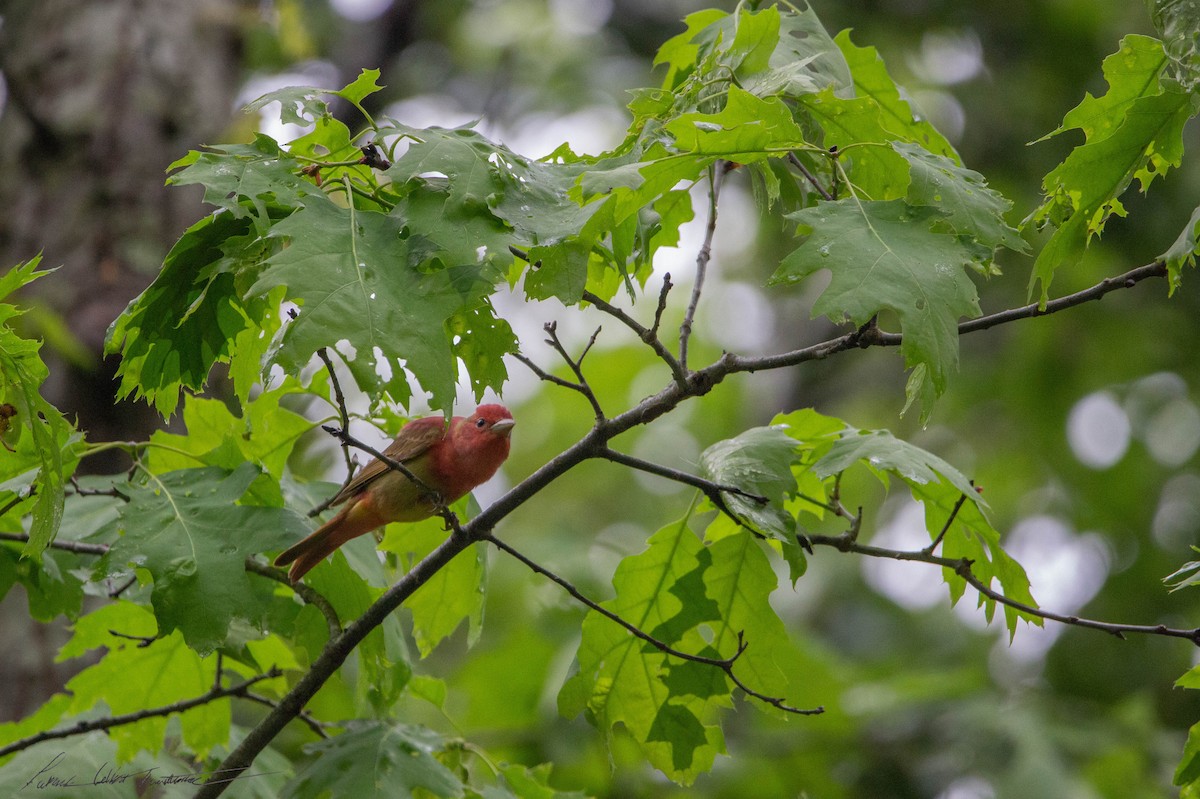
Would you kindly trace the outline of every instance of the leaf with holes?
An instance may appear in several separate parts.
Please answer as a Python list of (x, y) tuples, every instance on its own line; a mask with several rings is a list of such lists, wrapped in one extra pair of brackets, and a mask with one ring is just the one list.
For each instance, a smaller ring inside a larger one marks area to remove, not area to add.
[(248, 294), (263, 295), (278, 287), (286, 287), (286, 297), (300, 306), (297, 318), (286, 324), (267, 357), (289, 374), (298, 374), (320, 347), (335, 347), (346, 361), (357, 385), (379, 403), (385, 394), (407, 406), (411, 392), (404, 369), (410, 370), (437, 408), (449, 408), (454, 400), (458, 368), (444, 324), (456, 314), (478, 306), (501, 275), (483, 265), (472, 264), (424, 271), (414, 264), (402, 219), (375, 212), (340, 208), (324, 198), (310, 203), (272, 228), (271, 237), (288, 237), (288, 246), (270, 259)]

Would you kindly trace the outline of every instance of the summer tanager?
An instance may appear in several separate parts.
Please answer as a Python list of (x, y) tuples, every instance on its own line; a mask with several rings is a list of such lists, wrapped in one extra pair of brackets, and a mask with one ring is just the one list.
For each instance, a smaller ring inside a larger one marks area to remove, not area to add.
[[(408, 423), (382, 453), (406, 466), (420, 481), (437, 492), (442, 502), (448, 505), (491, 478), (509, 454), (511, 430), (515, 424), (508, 409), (498, 404), (481, 405), (470, 417), (453, 417), (447, 427), (442, 416), (425, 417)], [(437, 509), (427, 491), (379, 459), (375, 459), (348, 483), (334, 498), (332, 505), (346, 504), (337, 514), (313, 533), (279, 555), (274, 562), (278, 567), (290, 563), (289, 578), (294, 583), (343, 544), (353, 538), (370, 532), (390, 522), (414, 522), (430, 517)]]

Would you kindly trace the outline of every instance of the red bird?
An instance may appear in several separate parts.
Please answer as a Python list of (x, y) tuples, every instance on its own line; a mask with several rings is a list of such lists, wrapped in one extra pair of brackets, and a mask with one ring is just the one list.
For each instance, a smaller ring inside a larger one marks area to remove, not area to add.
[[(442, 416), (425, 417), (408, 423), (382, 454), (403, 464), (421, 481), (438, 492), (443, 503), (452, 503), (492, 477), (509, 454), (511, 431), (515, 423), (508, 409), (498, 404), (481, 405), (470, 417), (453, 417), (447, 427)], [(310, 535), (280, 554), (274, 562), (277, 567), (291, 563), (289, 578), (294, 583), (344, 543), (391, 522), (415, 522), (432, 516), (437, 508), (421, 487), (376, 458), (348, 483), (334, 499), (332, 505), (347, 503), (335, 516)]]

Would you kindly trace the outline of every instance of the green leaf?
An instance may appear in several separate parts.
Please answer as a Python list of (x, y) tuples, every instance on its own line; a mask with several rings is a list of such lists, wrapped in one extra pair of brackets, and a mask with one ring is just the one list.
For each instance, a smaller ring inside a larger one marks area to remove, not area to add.
[(1119, 51), (1105, 59), (1105, 74), (1111, 88), (1103, 98), (1088, 97), (1068, 115), (1059, 131), (1075, 127), (1083, 129), (1088, 142), (1075, 148), (1065, 160), (1045, 177), (1043, 184), (1046, 199), (1025, 222), (1055, 230), (1037, 258), (1030, 281), (1030, 293), (1041, 283), (1041, 300), (1044, 304), (1055, 269), (1077, 262), (1092, 237), (1101, 233), (1109, 216), (1126, 214), (1119, 198), (1136, 178), (1144, 193), (1155, 178), (1181, 163), (1183, 153), (1182, 130), (1185, 123), (1200, 110), (1200, 96), (1181, 90), (1178, 84), (1159, 80), (1167, 59), (1159, 40), (1134, 35), (1124, 37)]
[(882, 59), (874, 47), (858, 47), (850, 40), (850, 30), (844, 30), (837, 35), (835, 42), (845, 58), (853, 77), (855, 97), (870, 99), (879, 110), (879, 125), (893, 135), (888, 137), (919, 144), (923, 149), (958, 163), (958, 157), (949, 141), (926, 120), (915, 114), (909, 102), (903, 98), (900, 89), (889, 75)]
[(437, 267), (488, 265), (498, 269), (507, 268), (513, 257), (507, 248), (514, 236), (501, 219), (495, 216), (481, 203), (469, 204), (455, 198), (450, 183), (415, 186), (397, 205), (392, 213), (403, 220), (413, 264), (435, 263)]
[[(456, 557), (424, 583), (404, 604), (413, 615), (413, 633), (421, 658), (427, 657), (440, 642), (450, 635), (465, 621), (468, 625), (467, 644), (473, 645), (481, 633), (486, 596), (487, 549), (478, 544)], [(443, 520), (436, 517), (420, 523), (390, 525), (380, 546), (382, 550), (399, 555), (404, 568), (409, 569), (447, 539)], [(460, 512), (464, 503), (455, 503)]]
[(751, 163), (769, 156), (773, 152), (780, 156), (805, 144), (803, 133), (782, 101), (777, 98), (762, 99), (731, 85), (725, 106), (719, 113), (710, 114), (702, 113), (684, 114), (668, 122), (664, 127), (674, 138), (676, 144), (682, 151), (699, 155), (716, 156), (739, 163)]
[(696, 42), (697, 35), (717, 23), (728, 19), (728, 13), (718, 9), (705, 9), (688, 15), (684, 20), (686, 31), (669, 39), (661, 45), (653, 62), (655, 66), (662, 64), (668, 65), (668, 73), (663, 84), (665, 88), (672, 88), (678, 81), (679, 77), (692, 71), (697, 65), (700, 47)]
[(295, 381), (289, 378), (278, 388), (262, 392), (244, 406), (241, 416), (235, 416), (224, 401), (189, 396), (185, 399), (182, 418), (186, 433), (180, 435), (156, 430), (151, 436), (145, 461), (152, 471), (161, 473), (203, 465), (216, 466), (232, 471), (247, 462), (257, 464), (264, 473), (250, 487), (251, 495), (261, 504), (280, 506), (284, 504), (279, 485), (288, 459), (301, 436), (313, 429), (314, 424), (303, 417), (281, 406), (281, 400), (300, 391)]
[(5, 597), (13, 585), (21, 584), (27, 601), (30, 617), (42, 622), (51, 622), (61, 615), (72, 618), (78, 615), (82, 607), (84, 585), (77, 575), (85, 562), (83, 557), (53, 549), (45, 549), (38, 558), (27, 557), (16, 543), (7, 543), (0, 547), (0, 598)]
[(1189, 728), (1188, 736), (1180, 762), (1176, 769), (1173, 779), (1173, 784), (1179, 786), (1187, 786), (1192, 785), (1200, 781), (1200, 722)]
[(755, 532), (781, 540), (794, 540), (796, 529), (795, 518), (784, 509), (785, 500), (796, 492), (796, 481), (792, 474), (792, 465), (797, 459), (797, 442), (779, 426), (752, 428), (734, 438), (718, 442), (702, 452), (700, 463), (703, 476), (717, 484), (734, 486), (746, 492), (767, 498), (768, 502), (764, 504), (738, 494), (726, 492), (721, 495), (728, 508)]
[[(728, 693), (700, 696), (692, 692), (693, 680), (666, 682), (672, 667), (679, 665), (594, 610), (585, 617), (577, 659), (579, 671), (565, 683), (559, 696), (559, 710), (568, 718), (586, 710), (589, 719), (605, 733), (621, 723), (639, 744), (650, 763), (680, 784), (690, 784), (700, 773), (711, 768), (716, 755), (724, 750), (723, 735), (709, 719), (719, 705), (728, 705)], [(700, 624), (718, 619), (716, 606), (704, 593), (703, 574), (712, 564), (711, 556), (684, 520), (666, 527), (651, 537), (647, 551), (624, 559), (613, 576), (616, 597), (602, 605), (639, 628), (665, 637), (659, 640), (686, 651), (700, 651), (708, 645), (695, 629)], [(674, 694), (671, 685), (684, 689), (685, 693)]]
[[(1000, 534), (985, 516), (977, 493), (972, 491), (960, 506), (959, 501), (964, 495), (957, 486), (945, 482), (924, 484), (909, 482), (914, 498), (924, 504), (927, 528), (932, 539), (946, 528), (941, 547), (943, 557), (971, 560), (971, 571), (983, 584), (998, 589), (1008, 598), (1033, 608), (1039, 607), (1030, 591), (1029, 579), (1022, 566), (1003, 550)], [(1022, 619), (1037, 626), (1043, 626), (1041, 617), (1004, 605), (1006, 624), (1010, 637), (1015, 635), (1017, 622)], [(951, 570), (943, 569), (943, 576), (950, 588), (952, 602), (957, 602), (965, 590), (965, 582)], [(996, 602), (980, 594), (978, 604), (984, 608), (988, 622), (993, 618)], [(946, 529), (952, 514), (954, 519)]]
[(1154, 26), (1162, 37), (1166, 51), (1172, 61), (1174, 78), (1187, 88), (1194, 89), (1200, 78), (1200, 14), (1200, 8), (1194, 3), (1175, 0), (1148, 0)]
[(864, 202), (852, 198), (834, 202), (823, 202), (788, 216), (797, 221), (806, 240), (782, 262), (771, 283), (794, 283), (824, 268), (832, 272), (832, 280), (813, 306), (812, 315), (824, 314), (837, 323), (847, 318), (859, 327), (883, 311), (893, 311), (899, 318), (903, 340), (900, 349), (908, 368), (924, 365), (928, 370), (921, 386), (922, 418), (927, 419), (932, 399), (943, 392), (958, 363), (958, 322), (961, 317), (977, 317), (980, 313), (976, 291), (964, 268), (972, 264), (978, 253), (954, 235), (932, 229), (946, 218), (932, 207), (911, 207), (902, 201)]
[(1176, 687), (1195, 690), (1200, 688), (1200, 666), (1194, 666), (1177, 680), (1174, 685)]
[(743, 9), (738, 12), (735, 36), (730, 48), (730, 54), (735, 58), (737, 72), (742, 75), (748, 75), (763, 71), (769, 67), (772, 54), (778, 45), (780, 37), (780, 15), (778, 7), (770, 6), (756, 13)]
[(377, 69), (362, 69), (358, 77), (344, 88), (333, 93), (352, 103), (357, 105), (366, 97), (385, 88), (377, 83), (381, 72)]
[(712, 564), (704, 573), (705, 595), (719, 607), (719, 618), (706, 624), (713, 634), (711, 645), (722, 657), (732, 657), (744, 641), (745, 649), (737, 659), (734, 672), (742, 682), (760, 693), (795, 704), (804, 692), (803, 679), (794, 666), (799, 660), (783, 623), (770, 604), (770, 597), (777, 587), (775, 572), (758, 541), (749, 535), (742, 533), (713, 540), (708, 547)]
[(1076, 129), (1083, 131), (1088, 141), (1104, 139), (1116, 132), (1138, 99), (1160, 91), (1160, 76), (1166, 61), (1166, 53), (1161, 42), (1151, 37), (1138, 35), (1130, 35), (1123, 38), (1119, 52), (1105, 59), (1102, 66), (1103, 75), (1110, 88), (1100, 99), (1087, 92), (1079, 104), (1065, 115), (1062, 124), (1038, 141), (1042, 141), (1069, 130)]
[(818, 93), (801, 97), (802, 108), (820, 129), (823, 135), (817, 143), (825, 148), (837, 148), (838, 165), (845, 170), (855, 193), (877, 202), (904, 197), (909, 181), (908, 163), (889, 145), (897, 136), (884, 127), (884, 112), (872, 98), (844, 98), (835, 93), (832, 86)]
[(1182, 282), (1182, 272), (1185, 266), (1195, 267), (1196, 257), (1200, 252), (1200, 205), (1192, 213), (1187, 223), (1176, 240), (1167, 251), (1160, 255), (1157, 259), (1166, 263), (1170, 288), (1168, 293), (1173, 294)]
[[(66, 688), (73, 694), (72, 712), (81, 713), (103, 702), (115, 716), (164, 706), (203, 695), (214, 685), (215, 659), (205, 661), (185, 643), (182, 635), (177, 632), (155, 640), (147, 647), (113, 637), (105, 644), (110, 651), (98, 663), (84, 670), (68, 681)], [(179, 714), (184, 743), (203, 758), (212, 747), (227, 744), (231, 721), (230, 702), (226, 700), (206, 703)], [(128, 761), (137, 751), (157, 752), (163, 747), (168, 723), (168, 716), (154, 716), (129, 725), (112, 728), (109, 732), (118, 744), (117, 758)]]
[(263, 580), (252, 581), (243, 567), (246, 557), (267, 550), (280, 549), (310, 530), (303, 518), (288, 509), (236, 505), (260, 472), (253, 464), (244, 464), (232, 473), (213, 467), (175, 471), (162, 475), (146, 474), (146, 481), (121, 487), (131, 501), (122, 508), (118, 524), (123, 534), (101, 561), (100, 568), (113, 573), (135, 564), (148, 570), (153, 578), (152, 604), (163, 634), (180, 629), (190, 646), (204, 654), (224, 642), (231, 619), (238, 618), (260, 624), (272, 590)]
[(260, 234), (265, 232), (277, 208), (293, 209), (324, 192), (309, 179), (299, 174), (303, 164), (291, 157), (272, 137), (259, 133), (252, 144), (231, 144), (210, 148), (174, 165), (184, 167), (168, 179), (170, 185), (203, 185), (205, 202), (227, 211), (235, 219), (252, 218)]
[(422, 272), (413, 264), (400, 219), (379, 213), (339, 208), (324, 198), (306, 206), (272, 228), (271, 237), (288, 237), (289, 245), (270, 259), (248, 294), (263, 295), (278, 287), (286, 287), (286, 297), (301, 306), (297, 317), (286, 325), (269, 358), (288, 374), (298, 374), (319, 349), (345, 340), (347, 346), (339, 347), (358, 386), (377, 402), (386, 394), (406, 406), (411, 395), (405, 370), (410, 371), (429, 394), (434, 408), (451, 407), (458, 368), (443, 326), (453, 314), (477, 305), (498, 277), (475, 265)]
[(512, 241), (522, 246), (556, 244), (577, 233), (591, 213), (568, 199), (567, 192), (584, 167), (580, 164), (536, 162), (520, 155), (468, 128), (446, 129), (441, 128), (417, 129), (397, 124), (392, 130), (413, 140), (407, 149), (385, 173), (397, 185), (417, 182), (428, 190), (437, 191), (440, 179), (446, 184), (444, 206), (448, 212), (471, 218), (489, 214), (512, 231)]
[(565, 792), (554, 789), (549, 783), (551, 767), (548, 763), (531, 768), (516, 764), (503, 764), (500, 769), (500, 778), (504, 787), (497, 786), (485, 788), (482, 794), (483, 799), (564, 799), (586, 799), (582, 792)]
[(1012, 203), (987, 185), (982, 175), (959, 165), (949, 158), (932, 153), (920, 145), (895, 141), (892, 148), (910, 163), (910, 176), (907, 201), (911, 206), (930, 206), (945, 214), (944, 224), (958, 235), (968, 237), (982, 248), (982, 260), (990, 260), (996, 248), (1002, 246), (1018, 252), (1026, 252), (1028, 248), (1018, 231), (1006, 223), (1003, 216), (1012, 208)]
[[(22, 553), (27, 556), (37, 556), (56, 538), (63, 517), (65, 481), (73, 472), (78, 459), (77, 441), (72, 441), (72, 426), (58, 410), (41, 396), (40, 389), (50, 372), (39, 356), (40, 343), (23, 339), (12, 329), (10, 321), (24, 313), (13, 305), (0, 302), (0, 403), (11, 406), (16, 414), (4, 416), (0, 434), (5, 439), (4, 448), (12, 450), (13, 431), (20, 435), (13, 453), (5, 452), (3, 471), (12, 478), (35, 466), (38, 471), (27, 484), (35, 495), (28, 541)], [(38, 256), (11, 269), (0, 278), (0, 300), (5, 299), (15, 291), (50, 272), (36, 270), (42, 259)]]
[[(813, 473), (823, 479), (842, 473), (856, 465), (865, 465), (886, 484), (890, 476), (898, 477), (908, 485), (914, 498), (924, 505), (927, 529), (932, 541), (940, 538), (943, 557), (970, 560), (972, 572), (985, 585), (997, 584), (1005, 596), (1033, 608), (1038, 607), (1030, 592), (1029, 579), (1022, 566), (1003, 550), (1000, 534), (983, 514), (984, 501), (970, 481), (958, 470), (939, 457), (880, 430), (862, 431), (846, 426), (838, 442), (829, 447), (812, 466)], [(1011, 635), (1015, 634), (1017, 621), (1022, 619), (1040, 626), (1041, 617), (1004, 605), (1006, 625)], [(965, 592), (967, 584), (953, 569), (943, 569), (943, 576), (949, 587), (952, 602), (957, 602)], [(995, 610), (995, 601), (980, 594), (979, 601), (990, 622)]]
[(488, 388), (499, 389), (507, 380), (509, 376), (502, 356), (519, 350), (519, 343), (508, 321), (497, 317), (489, 300), (479, 307), (458, 313), (446, 321), (447, 334), (451, 339), (453, 353), (466, 368), (476, 402), (480, 402)]
[[(1163, 582), (1167, 584), (1172, 592), (1189, 586), (1200, 585), (1200, 561), (1190, 561), (1167, 577), (1163, 578)], [(1200, 552), (1200, 549), (1193, 546), (1194, 551)]]
[(165, 418), (170, 416), (178, 405), (180, 388), (196, 391), (202, 389), (215, 362), (228, 362), (232, 356), (231, 341), (243, 341), (246, 333), (254, 337), (278, 324), (274, 309), (262, 304), (242, 303), (236, 272), (256, 266), (268, 247), (250, 231), (250, 223), (225, 212), (207, 216), (188, 229), (168, 254), (158, 277), (140, 296), (134, 299), (108, 330), (105, 353), (121, 353), (119, 399), (133, 395), (147, 398)]
[(848, 427), (844, 430), (841, 440), (834, 444), (813, 466), (814, 473), (823, 478), (843, 472), (856, 463), (863, 463), (877, 471), (893, 473), (911, 485), (947, 484), (960, 494), (964, 494), (978, 502), (982, 502), (970, 481), (959, 471), (941, 458), (905, 441), (896, 438), (886, 430), (861, 431)]
[(431, 730), (410, 725), (358, 721), (349, 723), (347, 731), (338, 736), (304, 747), (307, 753), (315, 756), (313, 762), (285, 787), (285, 795), (318, 796), (326, 791), (328, 795), (409, 799), (417, 790), (439, 797), (460, 797), (464, 795), (464, 787), (460, 779), (435, 757), (446, 745), (441, 737)]
[(851, 86), (852, 80), (850, 70), (845, 59), (811, 7), (800, 10), (791, 8), (780, 16), (778, 39), (770, 56), (767, 69), (742, 78), (742, 87), (761, 97), (773, 95), (793, 99), (829, 88), (842, 94)]

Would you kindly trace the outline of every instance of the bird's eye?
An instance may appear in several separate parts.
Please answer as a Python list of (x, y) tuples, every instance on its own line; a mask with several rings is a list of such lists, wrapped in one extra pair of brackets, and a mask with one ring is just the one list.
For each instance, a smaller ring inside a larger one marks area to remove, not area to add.
[(480, 418), (476, 420), (475, 426), (479, 429), (483, 429), (487, 424), (486, 419)]

